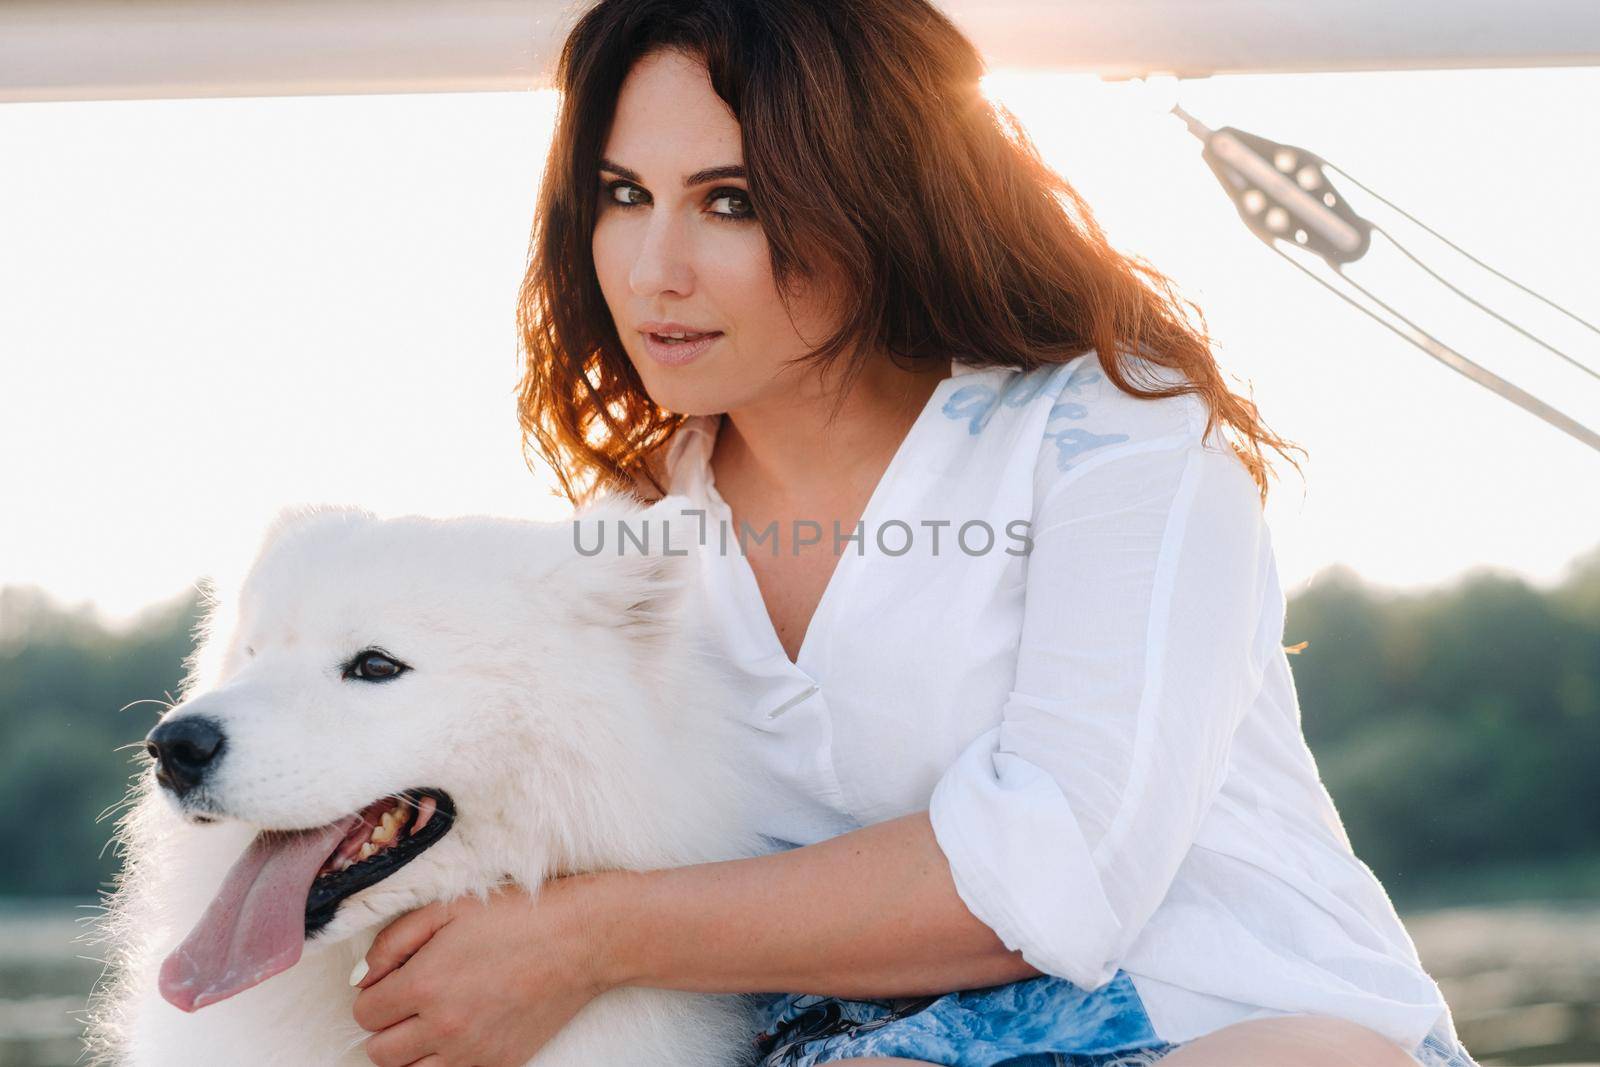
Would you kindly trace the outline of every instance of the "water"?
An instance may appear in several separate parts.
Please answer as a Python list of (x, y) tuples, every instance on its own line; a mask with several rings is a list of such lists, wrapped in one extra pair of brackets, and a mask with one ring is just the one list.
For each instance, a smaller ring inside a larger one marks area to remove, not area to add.
[[(1403, 916), (1425, 965), (1441, 985), (1464, 1042), (1483, 1065), (1600, 1064), (1600, 903), (1489, 904), (1409, 912)], [(81, 918), (93, 914), (90, 901), (33, 900), (0, 902), (0, 1067), (71, 1067), (79, 1055), (80, 1012), (101, 968), (90, 947), (71, 943), (82, 930)]]
[(92, 946), (72, 944), (83, 930), (83, 917), (94, 915), (93, 901), (33, 899), (0, 901), (0, 1067), (68, 1067), (76, 1062), (81, 1050), (81, 1015), (88, 993), (103, 969)]
[(1591, 901), (1486, 905), (1446, 908), (1402, 915), (1425, 965), (1438, 982), (1453, 1012), (1462, 1041), (1483, 1065), (1600, 1064), (1600, 905)]

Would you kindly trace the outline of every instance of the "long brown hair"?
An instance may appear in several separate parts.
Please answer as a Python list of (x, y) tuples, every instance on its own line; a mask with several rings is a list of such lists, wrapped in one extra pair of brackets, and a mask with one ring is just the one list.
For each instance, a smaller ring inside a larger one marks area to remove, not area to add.
[[(1046, 164), (1014, 115), (981, 94), (982, 59), (967, 38), (926, 0), (603, 0), (583, 14), (565, 41), (555, 73), (561, 100), (537, 207), (528, 267), (519, 295), (518, 322), (525, 362), (518, 400), (525, 455), (532, 467), (536, 452), (553, 469), (568, 500), (579, 505), (607, 490), (651, 487), (663, 493), (651, 460), (686, 419), (652, 402), (622, 345), (596, 276), (591, 247), (600, 159), (622, 83), (635, 61), (658, 49), (676, 49), (705, 61), (713, 88), (739, 121), (747, 180), (780, 294), (796, 279), (842, 280), (843, 319), (836, 332), (802, 358), (825, 366), (844, 359), (845, 387), (880, 352), (907, 364), (947, 356), (972, 365), (1035, 368), (1095, 351), (1115, 386), (1143, 399), (1199, 392), (1209, 407), (1207, 434), (1219, 421), (1266, 499), (1269, 472), (1263, 449), (1306, 451), (1268, 431), (1252, 400), (1231, 393), (1213, 356), (1203, 314), (1151, 265), (1113, 250), (1079, 193)], [(1181, 384), (1133, 383), (1123, 360), (1128, 352), (1181, 373)]]

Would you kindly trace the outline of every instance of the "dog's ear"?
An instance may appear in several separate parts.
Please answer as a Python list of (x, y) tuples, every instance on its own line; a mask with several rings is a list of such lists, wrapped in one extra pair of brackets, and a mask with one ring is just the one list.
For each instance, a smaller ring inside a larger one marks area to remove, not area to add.
[(239, 581), (237, 574), (229, 572), (223, 576), (205, 575), (196, 587), (200, 595), (200, 614), (192, 631), (193, 645), (183, 660), (183, 677), (178, 686), (179, 701), (184, 700), (215, 685), (221, 675), (229, 641), (236, 626), (238, 610), (236, 588)]
[(563, 569), (575, 575), (574, 610), (578, 622), (620, 631), (631, 640), (650, 641), (676, 633), (686, 624), (701, 561), (698, 538), (703, 529), (688, 501), (680, 496), (668, 496), (648, 506), (631, 500), (607, 498), (571, 519), (573, 556)]
[(360, 507), (322, 504), (302, 504), (283, 507), (271, 520), (253, 551), (228, 554), (213, 571), (205, 576), (199, 589), (202, 600), (202, 614), (193, 632), (194, 644), (184, 663), (185, 672), (179, 691), (185, 698), (216, 685), (222, 676), (225, 662), (231, 653), (238, 622), (239, 602), (251, 574), (270, 551), (297, 533), (322, 523), (355, 522), (376, 518), (372, 513)]
[(294, 531), (331, 523), (358, 523), (376, 519), (376, 515), (367, 509), (351, 505), (323, 504), (297, 504), (283, 507), (270, 522), (255, 554), (258, 560)]

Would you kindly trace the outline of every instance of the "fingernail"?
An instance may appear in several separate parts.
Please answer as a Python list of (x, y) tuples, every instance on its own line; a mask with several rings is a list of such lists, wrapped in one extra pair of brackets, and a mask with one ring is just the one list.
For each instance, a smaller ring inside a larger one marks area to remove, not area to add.
[(369, 966), (365, 957), (358, 960), (350, 975), (349, 983), (352, 987), (358, 985), (365, 978), (369, 971)]

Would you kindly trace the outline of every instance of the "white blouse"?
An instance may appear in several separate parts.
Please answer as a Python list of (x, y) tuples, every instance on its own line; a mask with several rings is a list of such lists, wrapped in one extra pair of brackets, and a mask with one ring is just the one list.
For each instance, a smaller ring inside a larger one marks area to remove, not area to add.
[[(730, 659), (755, 762), (772, 780), (759, 825), (782, 846), (804, 845), (926, 808), (962, 901), (1032, 966), (1092, 991), (1127, 971), (1160, 1038), (1179, 1043), (1247, 1018), (1311, 1012), (1354, 1020), (1412, 1049), (1432, 1030), (1456, 1038), (1449, 1011), (1375, 874), (1355, 856), (1301, 732), (1298, 702), (1283, 642), (1285, 602), (1255, 482), (1217, 433), (1203, 440), (1206, 406), (1194, 395), (1147, 401), (1114, 387), (1094, 352), (1033, 371), (956, 365), (938, 385), (883, 475), (817, 606), (795, 663), (782, 650), (708, 462), (721, 416), (693, 416), (670, 441), (664, 467), (669, 491), (706, 510), (701, 591), (717, 653)], [(1145, 387), (1176, 382), (1172, 371), (1135, 358), (1131, 377)], [(773, 551), (771, 538), (744, 551)]]

